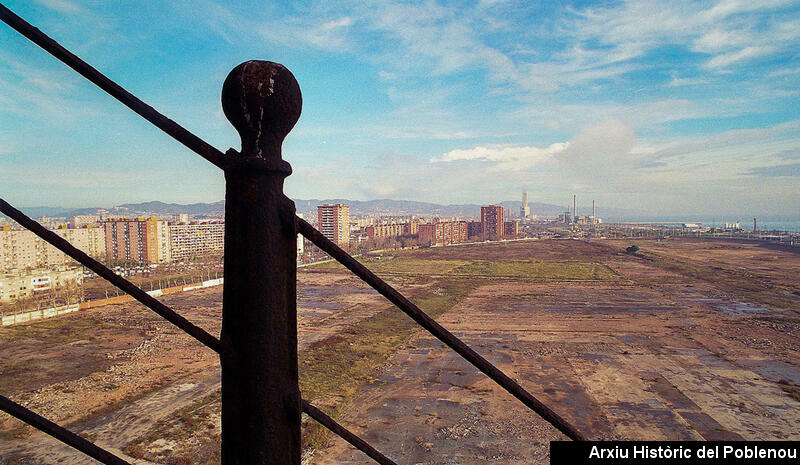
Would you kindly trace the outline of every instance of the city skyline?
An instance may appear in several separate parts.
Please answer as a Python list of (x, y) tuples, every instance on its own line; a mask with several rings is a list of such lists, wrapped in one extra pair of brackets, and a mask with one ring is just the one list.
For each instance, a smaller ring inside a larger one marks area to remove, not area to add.
[[(800, 107), (798, 100), (800, 33), (797, 2), (646, 2), (606, 4), (512, 5), (506, 2), (478, 2), (465, 7), (384, 2), (378, 7), (330, 4), (258, 6), (248, 2), (180, 2), (140, 5), (85, 5), (79, 1), (41, 0), (33, 2), (10, 1), (8, 6), (146, 101), (219, 148), (238, 147), (238, 137), (222, 115), (219, 103), (221, 83), (230, 68), (247, 58), (278, 60), (295, 72), (304, 94), (304, 114), (283, 148), (295, 171), (285, 184), (288, 196), (304, 198), (396, 198), (445, 204), (486, 203), (492, 199), (518, 198), (517, 192), (527, 187), (531, 200), (559, 205), (574, 191), (603, 205), (651, 210), (667, 215), (800, 216)], [(0, 82), (8, 92), (0, 100), (0, 196), (19, 206), (58, 205), (73, 207), (164, 199), (178, 203), (211, 202), (223, 197), (223, 180), (220, 172), (129, 112), (9, 28), (0, 28)]]

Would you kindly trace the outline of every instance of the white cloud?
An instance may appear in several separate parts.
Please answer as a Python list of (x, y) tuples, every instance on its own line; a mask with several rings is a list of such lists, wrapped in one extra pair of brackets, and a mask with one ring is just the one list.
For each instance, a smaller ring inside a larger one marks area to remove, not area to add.
[(751, 59), (772, 53), (775, 49), (772, 47), (762, 46), (760, 47), (746, 47), (738, 51), (725, 53), (718, 55), (709, 60), (705, 65), (709, 68), (723, 68), (743, 60), (747, 60)]
[(672, 87), (691, 86), (701, 84), (705, 84), (709, 82), (709, 79), (705, 78), (681, 78), (673, 73), (672, 79), (667, 85), (668, 87)]
[(713, 7), (707, 10), (703, 11), (702, 16), (710, 20), (716, 20), (725, 18), (736, 14), (776, 8), (786, 5), (791, 4), (791, 0), (761, 0), (757, 1), (745, 0), (724, 0), (719, 2)]
[[(722, 68), (749, 59), (787, 49), (791, 46), (790, 37), (796, 37), (798, 26), (790, 17), (773, 16), (763, 24), (758, 23), (757, 12), (772, 12), (792, 2), (785, 1), (723, 1), (706, 10), (701, 3), (680, 1), (666, 2), (648, 0), (644, 1), (627, 1), (618, 6), (603, 8), (590, 8), (576, 12), (579, 19), (568, 28), (577, 30), (577, 36), (584, 41), (594, 40), (610, 46), (603, 49), (611, 61), (615, 55), (626, 59), (641, 55), (650, 50), (669, 44), (684, 45), (695, 51), (712, 55), (708, 64), (708, 68)], [(745, 18), (740, 13), (755, 13)]]
[(774, 77), (779, 77), (790, 76), (800, 74), (800, 67), (795, 67), (793, 68), (785, 68), (774, 71), (767, 74), (767, 77), (773, 78)]
[(70, 1), (66, 0), (34, 0), (38, 3), (48, 8), (52, 9), (61, 13), (70, 14), (75, 14), (84, 12), (85, 10), (81, 7)]
[(384, 70), (380, 70), (378, 73), (379, 78), (383, 81), (392, 81), (396, 79), (398, 77), (395, 73)]
[(351, 16), (341, 16), (330, 20), (326, 15), (327, 11), (309, 11), (308, 14), (284, 18), (274, 19), (259, 22), (250, 20), (259, 35), (266, 39), (292, 47), (305, 46), (335, 52), (341, 52), (349, 49), (354, 46), (349, 36), (355, 21)]
[(608, 120), (586, 128), (575, 137), (566, 142), (557, 142), (543, 148), (532, 146), (503, 146), (499, 147), (479, 146), (469, 149), (457, 149), (431, 159), (431, 163), (440, 163), (462, 161), (471, 161), (488, 162), (492, 171), (517, 171), (530, 169), (551, 160), (557, 161), (568, 172), (573, 172), (582, 175), (590, 173), (595, 176), (603, 173), (617, 162), (630, 156), (635, 136), (631, 128), (617, 120)]
[(514, 171), (528, 169), (533, 167), (552, 158), (567, 149), (568, 143), (555, 143), (545, 148), (530, 146), (491, 147), (479, 146), (470, 149), (461, 149), (453, 150), (444, 154), (440, 157), (431, 159), (431, 163), (442, 162), (452, 162), (462, 160), (475, 160), (493, 162), (493, 170), (509, 170)]
[(329, 31), (344, 27), (350, 26), (354, 24), (354, 20), (349, 17), (343, 17), (341, 18), (325, 22), (320, 27), (321, 30)]

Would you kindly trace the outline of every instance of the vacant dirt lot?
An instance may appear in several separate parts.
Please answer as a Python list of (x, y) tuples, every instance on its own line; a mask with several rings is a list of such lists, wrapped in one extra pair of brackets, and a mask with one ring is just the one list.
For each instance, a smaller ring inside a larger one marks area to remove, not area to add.
[[(631, 242), (550, 240), (425, 249), (364, 259), (366, 263), (406, 292), (420, 306), (592, 438), (653, 439), (800, 439), (800, 314), (800, 255), (750, 244), (719, 242), (641, 242), (639, 255), (621, 253)], [(419, 331), (380, 297), (334, 266), (323, 266), (299, 273), (301, 373), (304, 394), (399, 463), (548, 463), (548, 441), (561, 435), (429, 335)], [(158, 464), (180, 456), (199, 464), (218, 463), (218, 358), (136, 304), (103, 308), (31, 325), (0, 329), (0, 382), (3, 392), (102, 444)], [(0, 463), (92, 463), (9, 419), (0, 424)], [(306, 430), (307, 464), (372, 463), (343, 442), (309, 425)], [(220, 289), (167, 297), (165, 302), (214, 334), (219, 332)]]
[[(219, 387), (218, 356), (138, 303), (103, 307), (31, 324), (0, 328), (0, 391), (23, 405), (88, 437), (106, 447), (121, 449), (135, 439), (147, 433), (159, 421), (173, 416), (175, 412), (217, 391)], [(299, 339), (301, 349), (385, 308), (380, 296), (356, 279), (340, 273), (303, 274), (298, 285)], [(0, 464), (95, 463), (88, 459), (0, 413)], [(213, 334), (220, 334), (221, 287), (217, 287), (163, 297), (166, 304)], [(168, 453), (158, 457), (166, 460)]]
[[(595, 262), (614, 270), (617, 279), (548, 282), (541, 276), (501, 281), (486, 279), (439, 320), (592, 438), (697, 440), (730, 439), (800, 439), (800, 358), (796, 342), (800, 332), (800, 315), (788, 308), (775, 308), (747, 300), (753, 289), (729, 278), (720, 288), (713, 283), (713, 272), (777, 278), (772, 288), (759, 289), (759, 297), (785, 298), (798, 309), (800, 297), (784, 291), (798, 285), (797, 254), (741, 244), (710, 244), (640, 242), (641, 256), (617, 253), (631, 243), (584, 242), (563, 240), (493, 245), (482, 255), (480, 246), (444, 248), (415, 252), (413, 258), (452, 260)], [(420, 334), (388, 361), (376, 383), (367, 386), (346, 415), (348, 424), (401, 463), (547, 463), (548, 441), (561, 435), (427, 334)], [(364, 456), (340, 441), (314, 455), (313, 464), (370, 463)], [(686, 267), (653, 259), (655, 252)], [(705, 254), (720, 257), (713, 263)]]

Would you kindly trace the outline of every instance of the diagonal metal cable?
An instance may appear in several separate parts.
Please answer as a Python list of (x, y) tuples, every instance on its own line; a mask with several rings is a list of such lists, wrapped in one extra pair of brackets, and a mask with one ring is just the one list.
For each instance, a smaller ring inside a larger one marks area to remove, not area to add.
[(431, 334), (447, 345), (532, 410), (537, 413), (572, 440), (586, 440), (584, 436), (572, 425), (532, 395), (516, 382), (425, 313), (400, 293), (335, 244), (303, 219), (297, 218), (298, 229), (300, 233), (351, 271), (385, 297)]
[(0, 197), (0, 211), (18, 223), (84, 266), (88, 268), (153, 311), (216, 352), (219, 352), (219, 340), (201, 328), (195, 325), (132, 283), (75, 247), (63, 238), (43, 226), (12, 206)]
[[(220, 343), (217, 338), (187, 320), (179, 314), (145, 292), (132, 283), (78, 249), (65, 240), (15, 208), (0, 197), (0, 211), (47, 242), (110, 282), (185, 332), (216, 352), (220, 352)], [(371, 446), (365, 441), (345, 428), (330, 417), (303, 399), (302, 406), (303, 411), (315, 420), (382, 465), (397, 465)], [(40, 423), (30, 424), (60, 440), (63, 438), (53, 435), (52, 431), (39, 428)], [(36, 419), (32, 415), (26, 418)], [(16, 404), (20, 408), (24, 408)]]
[(13, 401), (4, 396), (0, 395), (0, 410), (1, 410), (30, 425), (106, 465), (131, 465), (130, 463), (103, 449), (84, 438), (60, 426)]
[[(298, 227), (303, 235), (340, 262), (386, 297), (432, 334), (441, 340), (497, 383), (570, 438), (576, 440), (585, 440), (584, 436), (573, 426), (529, 393), (517, 383), (436, 322), (402, 295), (326, 238), (303, 219), (297, 218)], [(0, 18), (23, 35), (100, 87), (118, 100), (189, 148), (219, 167), (223, 167), (224, 155), (219, 151), (131, 94), (40, 31), (0, 4)]]
[(41, 31), (17, 15), (0, 3), (0, 19), (27, 38), (64, 63), (138, 114), (187, 147), (215, 165), (222, 168), (224, 156), (221, 152), (186, 129), (145, 103), (59, 44)]

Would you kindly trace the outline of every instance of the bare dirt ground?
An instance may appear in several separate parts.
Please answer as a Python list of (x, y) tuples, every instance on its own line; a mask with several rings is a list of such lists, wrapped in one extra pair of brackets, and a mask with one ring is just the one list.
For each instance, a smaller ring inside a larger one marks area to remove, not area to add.
[[(216, 355), (146, 308), (134, 303), (98, 308), (32, 324), (0, 328), (0, 391), (34, 411), (64, 425), (105, 447), (118, 450), (149, 431), (157, 421), (169, 417), (186, 405), (217, 391), (219, 387), (219, 363)], [(301, 349), (318, 340), (329, 336), (385, 307), (381, 297), (356, 279), (341, 273), (303, 274), (298, 284), (299, 341)], [(96, 463), (92, 460), (0, 413), (0, 464)], [(217, 287), (164, 297), (166, 304), (213, 334), (220, 334), (221, 287)]]
[[(642, 249), (638, 255), (620, 253), (632, 242), (549, 240), (426, 249), (389, 255), (370, 265), (413, 294), (424, 310), (436, 309), (442, 323), (593, 439), (800, 439), (800, 360), (797, 343), (800, 332), (800, 255), (748, 243), (636, 242)], [(139, 463), (170, 463), (170, 451), (181, 450), (186, 463), (212, 464), (219, 438), (217, 357), (138, 305), (108, 307), (30, 325), (0, 329), (0, 386), (4, 393), (104, 445), (150, 459)], [(309, 399), (328, 409), (337, 405), (337, 419), (401, 464), (548, 463), (548, 441), (563, 436), (426, 333), (415, 331), (379, 358), (351, 395)], [(349, 340), (373, 331), (391, 331), (392, 321), (383, 317), (388, 303), (353, 278), (334, 268), (299, 273), (300, 353), (336, 357)], [(0, 464), (92, 463), (10, 419), (0, 423)], [(219, 332), (220, 289), (166, 297), (165, 302), (214, 334)], [(315, 440), (303, 459), (308, 464), (366, 464), (372, 461), (340, 440)]]
[[(512, 247), (496, 245), (484, 255), (476, 248), (435, 249), (424, 253), (430, 259), (510, 259), (597, 260), (615, 270), (620, 278), (614, 282), (542, 283), (534, 279), (484, 283), (438, 320), (594, 439), (737, 440), (800, 439), (800, 358), (797, 345), (800, 323), (797, 312), (766, 307), (691, 276), (664, 269), (644, 258), (615, 253), (618, 244), (547, 241)], [(399, 463), (517, 464), (548, 463), (548, 441), (564, 437), (427, 334), (420, 334), (386, 363), (379, 381), (367, 387), (348, 412), (346, 423)], [(746, 254), (734, 243), (730, 257), (718, 244), (710, 252), (693, 243), (679, 244), (639, 243), (645, 252), (652, 248), (680, 259), (701, 250), (698, 261), (708, 260), (704, 253), (719, 257), (711, 266), (770, 275), (779, 288), (797, 286), (796, 254), (749, 246)], [(365, 464), (371, 461), (339, 440), (330, 447), (315, 453), (313, 464)]]

